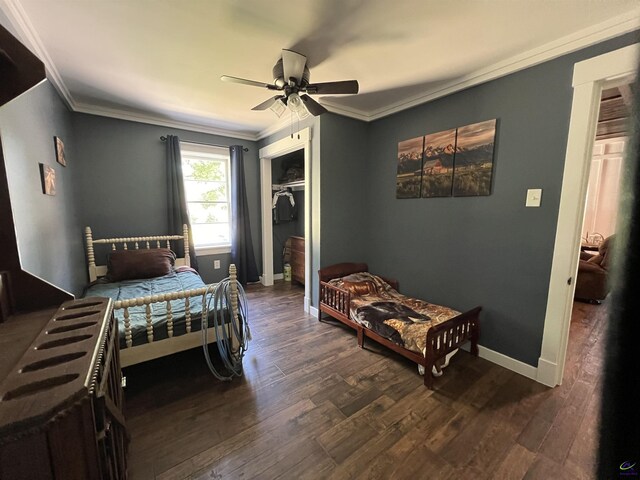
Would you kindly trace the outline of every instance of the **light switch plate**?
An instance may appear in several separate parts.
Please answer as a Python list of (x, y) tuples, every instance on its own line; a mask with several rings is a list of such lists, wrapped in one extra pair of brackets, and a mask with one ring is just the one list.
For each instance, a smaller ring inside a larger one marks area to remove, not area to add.
[(526, 203), (526, 207), (540, 207), (542, 194), (542, 189), (528, 189), (527, 192)]

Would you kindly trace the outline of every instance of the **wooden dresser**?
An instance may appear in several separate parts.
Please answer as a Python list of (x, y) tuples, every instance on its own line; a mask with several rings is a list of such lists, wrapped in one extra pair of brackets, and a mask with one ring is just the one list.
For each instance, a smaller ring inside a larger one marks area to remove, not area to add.
[(292, 236), (291, 235), (290, 240), (291, 255), (290, 253), (290, 262), (292, 273), (292, 279), (304, 285), (305, 281), (305, 241), (304, 237)]
[[(76, 479), (81, 480), (104, 479), (114, 480), (127, 478), (126, 454), (128, 439), (123, 413), (124, 396), (122, 391), (117, 324), (112, 313), (111, 300), (97, 297), (65, 302), (58, 309), (47, 312), (48, 321), (25, 352), (10, 359), (13, 366), (4, 370), (9, 372), (0, 383), (0, 479)], [(12, 319), (1, 327), (10, 334)]]

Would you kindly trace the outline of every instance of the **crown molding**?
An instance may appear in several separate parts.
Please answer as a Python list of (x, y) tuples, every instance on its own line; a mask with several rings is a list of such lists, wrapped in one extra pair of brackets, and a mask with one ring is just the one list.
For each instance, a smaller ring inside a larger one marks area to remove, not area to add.
[(368, 121), (373, 121), (456, 92), (514, 73), (587, 47), (636, 30), (640, 29), (640, 8), (633, 11), (613, 18), (561, 38), (471, 73), (461, 78), (424, 93), (373, 111), (368, 112)]
[[(427, 90), (423, 94), (417, 95), (375, 110), (366, 111), (322, 101), (322, 104), (331, 112), (367, 122), (373, 121), (463, 90), (528, 68), (627, 33), (640, 29), (640, 8), (631, 12), (605, 21), (561, 38), (476, 71), (454, 81), (441, 85), (435, 89)], [(258, 134), (259, 138), (264, 138), (263, 131)]]
[(330, 101), (323, 100), (322, 105), (327, 108), (330, 112), (346, 116), (364, 121), (371, 121), (371, 116), (369, 112), (351, 107), (335, 104)]
[(257, 141), (259, 139), (256, 133), (244, 132), (228, 129), (219, 128), (200, 124), (181, 121), (175, 121), (154, 116), (147, 113), (142, 114), (131, 112), (125, 110), (106, 107), (101, 107), (89, 104), (81, 103), (76, 103), (75, 112), (88, 114), (136, 122), (143, 123), (196, 132), (253, 141)]
[(262, 130), (258, 132), (256, 136), (258, 140), (260, 140), (278, 132), (290, 126), (293, 121), (287, 116), (285, 117), (284, 115), (269, 126)]
[[(461, 78), (420, 94), (378, 109), (367, 111), (323, 101), (323, 105), (331, 112), (366, 122), (370, 122), (457, 92), (516, 72), (632, 31), (640, 29), (640, 8), (579, 31), (471, 73)], [(0, 8), (4, 11), (12, 25), (27, 45), (44, 63), (50, 80), (67, 105), (72, 111), (199, 132), (247, 140), (256, 141), (284, 129), (292, 123), (289, 118), (281, 118), (265, 129), (252, 133), (213, 127), (195, 123), (167, 120), (150, 113), (135, 113), (122, 109), (99, 106), (77, 102), (69, 91), (26, 13), (18, 0), (0, 0)]]

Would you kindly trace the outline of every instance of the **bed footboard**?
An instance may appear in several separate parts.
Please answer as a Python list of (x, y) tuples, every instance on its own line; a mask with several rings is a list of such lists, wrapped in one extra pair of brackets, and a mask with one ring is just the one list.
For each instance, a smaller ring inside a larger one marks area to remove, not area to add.
[(193, 297), (201, 297), (201, 301), (204, 309), (206, 298), (204, 295), (209, 286), (200, 288), (158, 295), (148, 296), (122, 300), (114, 302), (114, 310), (123, 310), (125, 337), (126, 348), (132, 348), (133, 344), (129, 310), (130, 307), (139, 306), (145, 306), (145, 310), (147, 339), (148, 343), (154, 342), (154, 327), (152, 321), (152, 315), (151, 304), (166, 302), (167, 320), (167, 334), (169, 338), (173, 337), (173, 322), (172, 301), (184, 299), (185, 308), (185, 324), (187, 333), (191, 333), (191, 306)]
[(433, 388), (433, 380), (432, 370), (437, 360), (443, 358), (449, 353), (460, 347), (467, 342), (471, 342), (471, 348), (470, 350), (473, 355), (478, 356), (479, 322), (479, 314), (482, 307), (476, 307), (429, 329), (427, 333), (426, 343), (424, 383), (429, 389)]
[[(125, 347), (120, 349), (121, 365), (124, 367), (199, 346), (202, 342), (201, 330), (192, 331), (192, 317), (191, 308), (197, 301), (202, 303), (202, 315), (204, 315), (207, 298), (204, 293), (214, 284), (199, 288), (173, 292), (164, 294), (133, 298), (114, 302), (114, 310), (122, 310), (124, 331)], [(147, 342), (139, 345), (133, 345), (133, 337), (129, 308), (144, 306), (145, 311)], [(156, 341), (153, 322), (151, 304), (166, 302), (166, 329), (167, 337)], [(184, 300), (184, 315), (185, 335), (174, 336), (174, 316), (171, 301)], [(232, 295), (230, 306), (233, 322), (238, 322), (238, 291), (235, 283), (237, 279), (237, 268), (232, 264), (229, 269)], [(209, 326), (208, 330), (210, 342), (215, 342), (216, 338), (215, 328)], [(201, 329), (208, 324), (203, 320), (201, 324)]]
[(320, 303), (321, 311), (333, 316), (339, 315), (344, 317), (349, 318), (350, 294), (347, 290), (342, 289), (322, 281), (320, 284)]

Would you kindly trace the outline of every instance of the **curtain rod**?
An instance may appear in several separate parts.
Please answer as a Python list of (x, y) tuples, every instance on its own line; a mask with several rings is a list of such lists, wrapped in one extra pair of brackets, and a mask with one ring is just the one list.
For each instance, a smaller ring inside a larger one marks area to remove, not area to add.
[[(230, 145), (215, 144), (202, 142), (188, 141), (184, 141), (184, 143), (189, 143), (193, 144), (211, 146), (228, 148), (229, 146)], [(166, 141), (167, 137), (161, 135), (160, 139), (162, 142)], [(242, 147), (244, 152), (248, 152), (250, 150), (246, 147)]]

